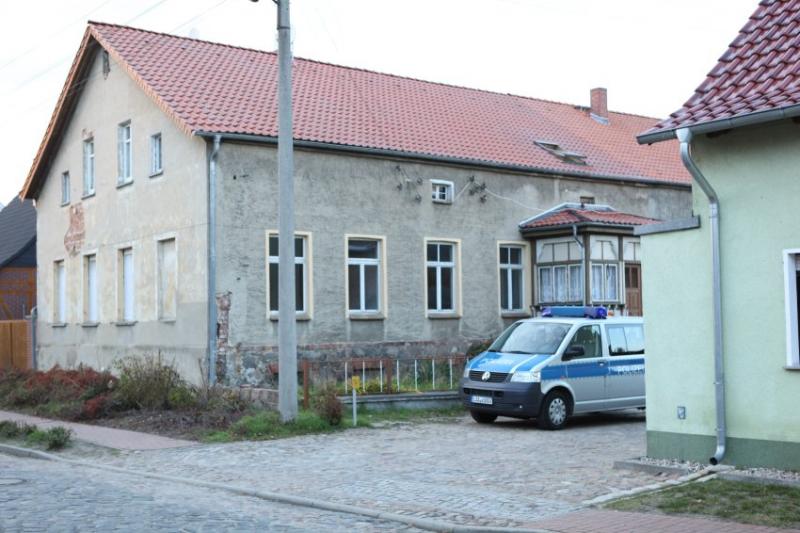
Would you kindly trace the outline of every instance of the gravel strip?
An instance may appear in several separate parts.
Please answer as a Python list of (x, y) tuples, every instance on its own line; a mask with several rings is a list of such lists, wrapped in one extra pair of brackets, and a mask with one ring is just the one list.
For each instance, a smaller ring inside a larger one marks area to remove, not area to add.
[(684, 469), (691, 474), (702, 470), (708, 466), (707, 464), (686, 461), (682, 461), (674, 459), (657, 459), (644, 456), (634, 459), (644, 464), (661, 467), (666, 467)]

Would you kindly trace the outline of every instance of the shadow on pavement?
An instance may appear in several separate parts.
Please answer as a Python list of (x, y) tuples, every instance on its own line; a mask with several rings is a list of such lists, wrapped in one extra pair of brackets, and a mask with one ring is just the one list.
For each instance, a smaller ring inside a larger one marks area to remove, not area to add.
[[(624, 411), (574, 415), (569, 419), (566, 426), (562, 431), (566, 431), (623, 424), (637, 424), (645, 422), (645, 411), (637, 410), (622, 410)], [(539, 428), (535, 420), (523, 420), (503, 417), (499, 417), (492, 425), (498, 428), (524, 430), (533, 430), (546, 431)]]

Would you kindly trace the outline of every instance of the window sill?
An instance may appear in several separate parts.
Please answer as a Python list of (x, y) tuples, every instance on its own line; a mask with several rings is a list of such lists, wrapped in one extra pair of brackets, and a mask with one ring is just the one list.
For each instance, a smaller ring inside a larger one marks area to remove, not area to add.
[[(301, 313), (296, 313), (296, 321), (307, 321), (311, 320), (311, 315), (306, 312)], [(279, 319), (279, 312), (270, 312), (269, 316), (269, 320), (277, 322)]]
[(126, 327), (135, 325), (138, 322), (134, 320), (135, 321), (121, 321), (115, 322), (115, 325), (121, 327)]
[(125, 188), (123, 187), (131, 186), (133, 183), (133, 179), (130, 179), (130, 180), (122, 182), (118, 181), (116, 187), (118, 189)]
[(83, 194), (81, 198), (83, 200), (85, 200), (94, 197), (96, 193), (93, 190), (92, 192), (86, 193)]
[(61, 202), (60, 207), (65, 207), (70, 205), (70, 202), (65, 202), (67, 203), (62, 203)]
[(428, 311), (427, 316), (428, 319), (461, 319), (461, 314), (454, 312), (442, 312)]
[(159, 177), (163, 175), (163, 170), (163, 169), (150, 174), (149, 177), (150, 178), (155, 178)]
[(99, 322), (83, 322), (82, 324), (81, 322), (81, 327), (86, 328), (96, 328), (99, 326)]
[(65, 328), (67, 325), (67, 323), (61, 322), (51, 323), (51, 327), (56, 328)]
[(176, 322), (176, 318), (159, 318), (158, 320), (160, 323), (173, 324)]
[(788, 371), (792, 371), (792, 372), (796, 371), (800, 371), (800, 366), (783, 366), (784, 370)]
[(501, 311), (501, 318), (527, 318), (532, 316), (530, 312), (526, 311)]
[(348, 312), (348, 317), (350, 320), (363, 321), (374, 321), (385, 320), (385, 315), (381, 312), (366, 313), (352, 312)]

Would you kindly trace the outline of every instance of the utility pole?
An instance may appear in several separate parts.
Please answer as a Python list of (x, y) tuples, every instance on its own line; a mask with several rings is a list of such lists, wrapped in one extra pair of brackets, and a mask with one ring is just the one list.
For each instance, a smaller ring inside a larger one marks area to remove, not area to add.
[(279, 409), (282, 421), (291, 421), (297, 418), (298, 411), (297, 388), (297, 355), (295, 287), (294, 190), (292, 97), (292, 56), (291, 45), (289, 0), (274, 0), (278, 6), (278, 15), (277, 19), (279, 58), (279, 74), (278, 95), (279, 99), (278, 160), (279, 192), (279, 373)]

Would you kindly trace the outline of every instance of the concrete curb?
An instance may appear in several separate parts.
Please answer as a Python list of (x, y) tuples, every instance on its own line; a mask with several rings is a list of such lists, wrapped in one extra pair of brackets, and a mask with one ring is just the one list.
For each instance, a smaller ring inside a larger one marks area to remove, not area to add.
[(614, 469), (623, 469), (637, 471), (656, 475), (663, 473), (683, 475), (688, 475), (691, 471), (687, 468), (671, 466), (661, 466), (653, 464), (644, 463), (636, 460), (625, 460), (621, 461), (616, 461), (612, 464)]
[(701, 478), (714, 474), (717, 470), (713, 467), (708, 467), (700, 471), (678, 478), (631, 489), (612, 493), (595, 498), (594, 499), (582, 502), (582, 506), (593, 506), (608, 502), (613, 500), (625, 498), (648, 492), (652, 492), (679, 485), (695, 481)]
[(800, 481), (788, 480), (776, 478), (769, 478), (736, 473), (734, 472), (723, 472), (718, 475), (719, 478), (725, 480), (739, 482), (745, 482), (766, 485), (776, 485), (800, 488)]
[(285, 504), (356, 515), (400, 523), (426, 530), (447, 533), (551, 533), (551, 530), (479, 526), (468, 526), (398, 514), (299, 496), (295, 496), (266, 491), (258, 491), (221, 483), (203, 481), (138, 471), (62, 458), (49, 453), (0, 443), (0, 453), (21, 457), (52, 461), (79, 466), (178, 483), (221, 490), (237, 494)]

